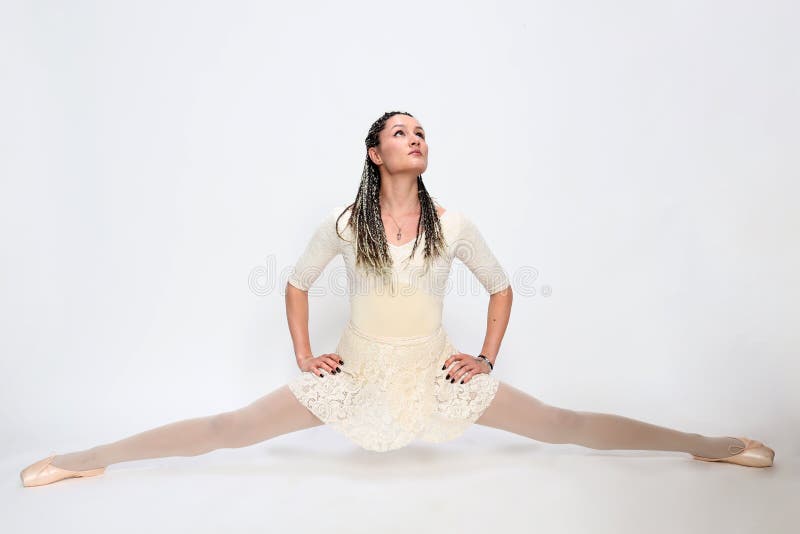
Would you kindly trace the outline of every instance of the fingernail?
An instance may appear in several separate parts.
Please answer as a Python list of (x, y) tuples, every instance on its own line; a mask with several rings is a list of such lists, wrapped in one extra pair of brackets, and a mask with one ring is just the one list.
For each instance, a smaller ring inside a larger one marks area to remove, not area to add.
[(338, 366), (336, 369), (337, 374), (339, 372), (341, 372), (341, 370)]
[(324, 376), (322, 373), (318, 376), (323, 377), (324, 377)]
[(452, 380), (451, 378), (451, 383), (454, 383), (454, 379), (455, 381), (454, 377)]
[(443, 365), (442, 370), (445, 370), (446, 366), (447, 365)]
[(449, 380), (450, 379), (450, 375), (448, 373), (446, 376), (446, 380)]
[(343, 361), (341, 360), (338, 361), (340, 362), (338, 363), (343, 364)]
[(464, 384), (464, 381), (463, 380), (459, 383)]

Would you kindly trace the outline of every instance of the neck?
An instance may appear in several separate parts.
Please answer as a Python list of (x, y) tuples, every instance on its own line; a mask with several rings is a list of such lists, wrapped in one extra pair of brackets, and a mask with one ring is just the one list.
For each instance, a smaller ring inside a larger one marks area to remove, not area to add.
[(413, 175), (413, 179), (406, 177), (402, 178), (394, 177), (382, 177), (379, 195), (379, 201), (381, 210), (397, 217), (416, 214), (420, 208), (418, 193), (417, 177)]

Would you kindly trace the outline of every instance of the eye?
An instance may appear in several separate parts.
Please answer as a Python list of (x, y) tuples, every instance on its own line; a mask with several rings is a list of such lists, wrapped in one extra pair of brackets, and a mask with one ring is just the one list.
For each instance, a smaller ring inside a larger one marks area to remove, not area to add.
[[(416, 134), (418, 135), (422, 138), (425, 139), (425, 135), (423, 133), (419, 132)], [(394, 135), (396, 135), (398, 133), (405, 133), (401, 130), (397, 130)]]

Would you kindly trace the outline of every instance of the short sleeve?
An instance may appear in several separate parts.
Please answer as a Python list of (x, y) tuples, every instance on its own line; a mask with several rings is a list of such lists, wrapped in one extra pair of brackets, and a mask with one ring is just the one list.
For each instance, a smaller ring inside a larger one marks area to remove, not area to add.
[(489, 247), (480, 231), (467, 215), (461, 213), (460, 226), (454, 248), (454, 255), (465, 264), (476, 277), (489, 294), (495, 293), (507, 288), (510, 284), (509, 277)]
[(304, 291), (308, 291), (315, 281), (320, 277), (328, 263), (341, 252), (340, 243), (341, 239), (336, 233), (336, 220), (344, 207), (333, 210), (319, 223), (301, 255), (295, 264), (287, 280), (290, 284)]

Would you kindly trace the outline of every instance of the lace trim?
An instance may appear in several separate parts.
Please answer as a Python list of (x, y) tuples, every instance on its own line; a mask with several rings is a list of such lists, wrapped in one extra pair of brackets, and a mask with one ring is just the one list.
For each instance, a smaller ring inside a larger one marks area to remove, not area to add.
[(364, 449), (378, 451), (397, 449), (407, 445), (416, 438), (424, 441), (439, 442), (455, 439), (479, 418), (492, 401), (500, 382), (489, 374), (478, 374), (465, 384), (451, 383), (444, 378), (448, 371), (440, 369), (448, 357), (457, 351), (442, 327), (429, 336), (392, 341), (388, 338), (369, 337), (348, 324), (340, 338), (336, 351), (344, 361), (341, 373), (321, 377), (310, 372), (303, 372), (288, 384), (296, 398), (321, 420)]

